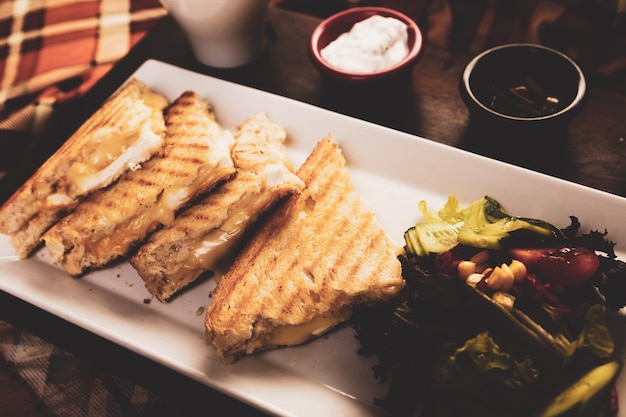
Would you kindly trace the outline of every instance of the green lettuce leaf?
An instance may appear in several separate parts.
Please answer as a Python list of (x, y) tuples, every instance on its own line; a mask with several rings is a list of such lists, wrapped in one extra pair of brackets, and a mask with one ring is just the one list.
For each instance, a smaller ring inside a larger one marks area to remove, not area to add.
[(601, 358), (607, 358), (614, 352), (614, 343), (606, 323), (606, 306), (597, 303), (589, 308), (585, 315), (584, 326), (577, 339), (572, 342), (569, 349), (568, 356), (572, 356), (577, 349), (586, 349)]
[(517, 361), (508, 353), (501, 351), (500, 346), (489, 336), (488, 332), (482, 332), (472, 339), (468, 340), (463, 347), (459, 348), (455, 353), (452, 359), (454, 362), (462, 355), (466, 355), (482, 374), (512, 389), (519, 389), (527, 386), (533, 383), (538, 377), (538, 371), (533, 365), (532, 361), (527, 358), (521, 361)]

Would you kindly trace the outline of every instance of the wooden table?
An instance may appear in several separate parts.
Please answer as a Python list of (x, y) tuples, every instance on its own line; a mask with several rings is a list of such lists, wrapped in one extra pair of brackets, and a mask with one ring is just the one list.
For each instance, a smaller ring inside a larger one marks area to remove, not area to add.
[[(531, 144), (519, 138), (494, 136), (494, 131), (473, 124), (459, 94), (458, 81), (461, 70), (471, 57), (426, 46), (423, 56), (415, 69), (411, 89), (405, 97), (399, 98), (393, 104), (378, 102), (374, 96), (370, 102), (341, 100), (329, 94), (318, 74), (309, 61), (306, 48), (308, 37), (320, 19), (279, 9), (271, 8), (269, 16), (268, 33), (271, 43), (261, 58), (248, 66), (236, 69), (222, 70), (204, 67), (196, 61), (180, 29), (169, 17), (165, 17), (128, 56), (121, 60), (108, 75), (79, 102), (61, 110), (46, 138), (37, 148), (38, 154), (30, 157), (32, 164), (24, 167), (21, 174), (15, 174), (16, 182), (44, 159), (72, 132), (140, 65), (147, 59), (153, 58), (206, 74), (232, 81), (361, 118), (452, 146), (478, 153), (622, 196), (626, 198), (626, 95), (612, 90), (610, 85), (595, 85), (591, 80), (586, 106), (562, 134), (548, 134)], [(187, 404), (187, 409), (215, 410), (220, 405), (240, 415), (261, 416), (259, 412), (221, 395), (46, 313), (6, 294), (0, 292), (0, 318), (60, 345), (84, 358), (102, 363), (127, 375), (168, 398), (175, 398)], [(27, 403), (33, 399), (28, 392), (21, 394), (11, 377), (0, 373), (0, 399), (14, 394)], [(11, 414), (17, 416), (36, 416), (40, 412), (27, 404)]]
[(144, 61), (153, 58), (202, 73), (225, 79), (368, 120), (429, 139), (515, 164), (598, 189), (626, 197), (626, 87), (600, 83), (589, 80), (589, 92), (585, 106), (563, 135), (547, 133), (537, 141), (540, 145), (529, 145), (523, 139), (504, 137), (493, 138), (495, 133), (472, 126), (468, 112), (459, 94), (458, 82), (461, 71), (471, 57), (431, 47), (427, 43), (422, 58), (414, 70), (412, 86), (407, 96), (399, 99), (390, 105), (373, 97), (371, 101), (340, 99), (327, 92), (319, 75), (310, 63), (306, 48), (308, 37), (320, 19), (271, 7), (268, 28), (271, 43), (265, 54), (257, 61), (245, 67), (228, 70), (208, 68), (198, 63), (178, 26), (168, 17), (162, 20), (132, 52), (125, 58), (77, 105), (69, 106), (56, 120), (58, 124), (52, 130), (57, 140), (45, 139), (54, 148), (100, 105), (104, 99)]

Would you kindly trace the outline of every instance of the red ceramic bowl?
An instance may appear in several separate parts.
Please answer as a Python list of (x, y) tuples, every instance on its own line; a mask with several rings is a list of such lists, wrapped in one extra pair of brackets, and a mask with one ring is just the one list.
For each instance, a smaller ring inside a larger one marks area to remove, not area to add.
[[(421, 55), (423, 44), (422, 34), (417, 24), (409, 17), (395, 10), (381, 7), (354, 7), (330, 16), (319, 24), (311, 35), (309, 43), (309, 55), (313, 64), (325, 78), (336, 81), (355, 84), (374, 83), (383, 80), (394, 78), (407, 78), (407, 74), (410, 74), (417, 63)], [(386, 69), (377, 72), (367, 73), (352, 73), (334, 67), (325, 61), (321, 54), (321, 50), (343, 33), (349, 32), (354, 24), (374, 15), (380, 15), (386, 17), (393, 17), (407, 24), (409, 53), (402, 61)]]

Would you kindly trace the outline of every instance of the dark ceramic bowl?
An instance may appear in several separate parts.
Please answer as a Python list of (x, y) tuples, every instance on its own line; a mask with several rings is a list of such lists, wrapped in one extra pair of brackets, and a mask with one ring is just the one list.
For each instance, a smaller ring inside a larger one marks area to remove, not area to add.
[(528, 126), (537, 127), (547, 125), (566, 125), (580, 110), (586, 95), (586, 82), (583, 72), (575, 62), (566, 55), (556, 50), (536, 44), (510, 44), (492, 48), (481, 53), (471, 60), (462, 73), (460, 81), (460, 90), (462, 98), (473, 116), (482, 122), (512, 125), (516, 127)]
[[(421, 31), (415, 22), (407, 16), (395, 10), (379, 7), (354, 7), (330, 16), (319, 24), (311, 35), (308, 47), (310, 60), (325, 79), (343, 84), (358, 85), (364, 85), (380, 83), (390, 83), (405, 84), (409, 81), (413, 70), (421, 55), (423, 45)], [(330, 65), (322, 56), (321, 51), (340, 35), (351, 30), (354, 24), (374, 15), (380, 15), (386, 17), (393, 17), (405, 23), (408, 28), (408, 45), (409, 53), (402, 61), (384, 70), (368, 73), (351, 73)]]

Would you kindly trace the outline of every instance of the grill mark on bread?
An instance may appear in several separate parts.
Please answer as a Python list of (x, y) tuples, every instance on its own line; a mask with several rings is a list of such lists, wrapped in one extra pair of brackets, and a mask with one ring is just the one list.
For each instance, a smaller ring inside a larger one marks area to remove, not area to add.
[[(51, 259), (61, 263), (70, 274), (77, 275), (87, 266), (101, 266), (120, 256), (125, 256), (138, 243), (162, 224), (169, 222), (176, 212), (196, 196), (234, 173), (234, 164), (213, 164), (211, 152), (213, 148), (221, 149), (217, 141), (226, 141), (232, 147), (232, 138), (206, 111), (207, 106), (202, 105), (203, 101), (196, 93), (187, 92), (173, 103), (166, 114), (167, 132), (165, 154), (154, 158), (144, 164), (142, 169), (130, 172), (110, 188), (85, 201), (70, 218), (73, 230), (80, 231), (85, 227), (79, 216), (88, 217), (92, 211), (103, 217), (92, 222), (95, 231), (89, 241), (81, 242), (92, 252), (86, 253), (80, 261), (82, 265), (74, 265), (74, 260), (62, 253), (51, 253)], [(50, 241), (63, 240), (64, 230), (54, 227), (47, 237)], [(182, 127), (187, 118), (207, 122), (203, 123), (195, 122)], [(199, 149), (204, 150), (205, 159), (199, 156)], [(181, 104), (190, 112), (180, 111)], [(185, 117), (172, 117), (170, 112), (175, 115), (179, 114)], [(195, 130), (188, 128), (195, 125)]]
[(149, 187), (153, 185), (154, 183), (152, 180), (145, 178), (141, 176), (128, 176), (125, 182), (132, 183), (137, 187)]
[[(202, 271), (209, 270), (223, 271), (227, 268), (233, 256), (240, 248), (239, 241), (259, 216), (285, 196), (299, 192), (303, 184), (295, 175), (284, 149), (286, 134), (284, 128), (270, 121), (265, 113), (256, 113), (238, 126), (235, 135), (236, 142), (230, 154), (238, 170), (237, 174), (178, 215), (174, 222), (153, 235), (130, 261), (146, 284), (146, 288), (161, 301), (166, 301), (172, 295), (194, 280)], [(168, 242), (179, 241), (182, 249), (170, 256), (164, 255)], [(163, 286), (158, 282), (167, 282)]]
[[(288, 286), (281, 283), (278, 284), (278, 289), (267, 290), (273, 294), (276, 292), (278, 293), (276, 297), (272, 297), (272, 300), (276, 300), (275, 306), (284, 306), (278, 310), (272, 306), (267, 306), (264, 310), (266, 318), (270, 320), (279, 317), (284, 313), (288, 315), (294, 310), (294, 304), (299, 300), (298, 293), (298, 288), (302, 289), (299, 282), (295, 282), (295, 285)], [(295, 259), (292, 259), (290, 263), (285, 263), (285, 268), (277, 270), (278, 272), (278, 276), (287, 276), (291, 277), (284, 280), (285, 284), (294, 283), (294, 279), (300, 279), (299, 276), (286, 275), (291, 273), (299, 262)], [(280, 301), (285, 299), (289, 301), (284, 303)], [(237, 319), (234, 316), (233, 319)]]
[[(350, 254), (349, 247), (355, 243), (354, 237), (359, 235), (363, 225), (367, 222), (367, 218), (359, 219), (359, 223), (356, 224), (348, 218), (343, 218), (339, 224), (333, 222), (333, 230), (350, 230), (349, 234), (342, 234), (341, 238), (335, 238), (331, 245), (329, 243), (329, 249), (333, 254), (337, 256), (332, 264), (325, 265), (325, 270), (348, 270), (349, 272), (342, 277), (349, 287), (352, 285), (353, 277), (356, 277), (358, 271), (361, 267)], [(336, 299), (332, 304), (338, 306), (341, 304), (342, 292), (329, 287), (332, 282), (331, 277), (322, 271), (318, 271), (317, 265), (321, 264), (323, 260), (327, 255), (328, 250), (322, 252), (313, 260), (312, 265), (316, 272), (322, 272), (321, 277), (320, 274), (311, 272), (314, 282), (318, 288), (318, 293), (327, 293), (332, 290), (332, 297)], [(314, 232), (314, 234), (322, 233), (325, 226), (318, 221), (318, 226)], [(340, 203), (336, 200), (343, 200), (343, 196), (333, 201), (329, 200), (328, 203)], [(320, 311), (320, 313), (326, 313), (329, 311)], [(349, 265), (352, 260), (352, 266)]]
[[(317, 254), (311, 261), (311, 267), (304, 272), (312, 277), (312, 283), (316, 291), (322, 293), (328, 290), (328, 275), (322, 275), (318, 274), (318, 266), (323, 258), (328, 255), (328, 251), (332, 251), (339, 258), (331, 265), (325, 265), (332, 270), (342, 267), (342, 261), (346, 260), (346, 256), (339, 256), (344, 248), (350, 243), (350, 236), (340, 240), (335, 239), (329, 247), (321, 250)], [(325, 187), (317, 189), (307, 198), (314, 200), (316, 205), (321, 204), (327, 206), (340, 206), (346, 197), (343, 193), (333, 193), (335, 187), (334, 184), (347, 174), (341, 170), (333, 170), (330, 176), (326, 175), (316, 174), (321, 171), (314, 171), (310, 182), (315, 184), (323, 182)], [(330, 227), (334, 230), (343, 230), (348, 226), (350, 222), (348, 218), (342, 218), (339, 224), (333, 221), (327, 222), (318, 221), (314, 223), (314, 228), (306, 233), (307, 236), (316, 236), (322, 233)], [(292, 297), (290, 303), (286, 305), (285, 311), (292, 311), (295, 307), (295, 303), (302, 301), (297, 297)], [(288, 270), (293, 270), (298, 263), (297, 256)], [(312, 211), (306, 207), (306, 200), (301, 208), (304, 211)], [(306, 248), (310, 250), (314, 250), (317, 248)]]
[(279, 327), (308, 323), (315, 318), (324, 317), (332, 321), (346, 319), (354, 304), (379, 300), (392, 296), (403, 284), (400, 265), (396, 255), (399, 247), (392, 242), (376, 221), (371, 207), (360, 197), (351, 181), (343, 156), (330, 135), (318, 144), (298, 173), (307, 185), (300, 196), (289, 198), (279, 210), (275, 211), (218, 285), (206, 315), (207, 341), (212, 344), (224, 362), (232, 363), (241, 355), (272, 348), (275, 341), (273, 334)]
[[(59, 148), (5, 203), (0, 209), (0, 231), (9, 235), (20, 234), (12, 243), (21, 258), (29, 256), (39, 244), (41, 235), (51, 226), (80, 203), (86, 194), (93, 192), (91, 188), (75, 190), (75, 185), (66, 177), (73, 163), (84, 159), (83, 150), (91, 145), (92, 135), (97, 131), (108, 126), (121, 132), (129, 125), (147, 126), (155, 136), (163, 135), (165, 128), (162, 111), (167, 102), (161, 95), (158, 99), (151, 99), (149, 103), (143, 100), (144, 95), (158, 96), (140, 81), (132, 79), (119, 90), (108, 100), (69, 137)], [(63, 206), (48, 204), (47, 198), (56, 193), (66, 193), (67, 197)], [(111, 173), (111, 182), (115, 181), (121, 172)], [(107, 187), (110, 182), (106, 181), (98, 187)], [(46, 215), (40, 215), (44, 210)]]
[[(259, 233), (268, 239), (272, 239), (277, 244), (281, 243), (283, 247), (287, 246), (291, 236), (287, 234), (281, 229), (280, 224), (283, 220), (290, 221), (285, 217), (291, 217), (297, 214), (292, 210), (284, 210), (291, 208), (287, 205), (281, 207), (277, 214), (271, 217), (268, 223), (265, 224)], [(216, 305), (223, 304), (225, 309), (229, 310), (233, 307), (229, 301), (229, 295), (232, 295), (233, 287), (241, 280), (246, 285), (251, 276), (245, 276), (246, 271), (242, 269), (230, 269), (227, 274), (230, 278), (224, 277), (217, 286), (228, 286), (229, 290), (217, 292), (217, 295), (213, 301)], [(243, 293), (234, 294), (235, 302), (237, 306), (255, 305), (255, 298), (262, 295), (254, 293), (253, 291), (247, 291)], [(293, 267), (296, 260), (294, 259), (289, 263), (279, 263), (275, 265), (277, 259), (275, 258), (266, 262), (272, 269), (274, 274), (278, 276), (284, 276), (285, 272)], [(260, 255), (263, 250), (263, 245), (258, 244), (246, 249), (246, 259), (253, 259)], [(218, 317), (220, 328), (227, 328), (232, 327), (237, 320), (237, 315), (235, 314), (223, 321), (226, 317)], [(255, 271), (254, 277), (258, 280), (263, 281), (262, 271)], [(257, 282), (253, 282), (249, 284), (258, 288), (264, 284)], [(276, 286), (274, 286), (267, 292), (277, 291)], [(284, 288), (280, 288), (280, 293), (284, 293)], [(266, 308), (271, 309), (272, 305), (267, 305)], [(256, 273), (261, 273), (261, 276), (257, 276)], [(294, 195), (288, 198), (295, 198)]]
[[(181, 137), (179, 142), (176, 147), (173, 151), (175, 154), (178, 153), (187, 152), (195, 150), (200, 150), (204, 152), (211, 147), (204, 143), (190, 142), (183, 142), (182, 140), (190, 138), (189, 134), (184, 134), (184, 133), (180, 135)], [(182, 159), (185, 156), (181, 156)]]
[(93, 131), (97, 130), (101, 128), (105, 128), (109, 126), (113, 128), (119, 128), (124, 126), (123, 119), (119, 117), (130, 110), (125, 106), (117, 106), (109, 109), (110, 111), (104, 113), (104, 117), (98, 123), (91, 126), (89, 130)]
[[(309, 164), (306, 175), (300, 175), (305, 182), (306, 186), (297, 204), (288, 212), (289, 218), (296, 217), (303, 212), (309, 212), (313, 209), (307, 207), (307, 200), (314, 200), (316, 205), (322, 202), (327, 206), (341, 204), (345, 197), (343, 193), (333, 193), (336, 183), (342, 183), (344, 178), (347, 174), (343, 168), (328, 172), (320, 168), (327, 159), (325, 154), (314, 160), (315, 164)], [(268, 292), (289, 300), (283, 306), (281, 311), (272, 312), (272, 306), (265, 306), (268, 310), (266, 312), (268, 317), (274, 316), (278, 317), (284, 313), (296, 311), (296, 304), (302, 302), (301, 297), (293, 297), (301, 285), (294, 285), (290, 290), (284, 286), (274, 287), (272, 291)], [(275, 231), (268, 239), (281, 243), (290, 252), (295, 249), (289, 247), (289, 243), (295, 232), (288, 234), (283, 230), (281, 234), (281, 225), (285, 220), (283, 214), (273, 217), (273, 222), (264, 228), (264, 233)], [(277, 276), (287, 276), (300, 262), (296, 255), (290, 263), (282, 263), (277, 259), (271, 261), (273, 273)], [(314, 222), (314, 228), (312, 232), (307, 231), (307, 236), (320, 234), (328, 227), (328, 223), (322, 222)], [(242, 296), (238, 301), (240, 305), (251, 304), (257, 294), (249, 293)], [(314, 285), (318, 287), (315, 291), (324, 291), (328, 281), (317, 275)], [(321, 253), (311, 261), (312, 269), (316, 269), (320, 259), (326, 253)], [(256, 254), (251, 256), (256, 258), (263, 249), (263, 245), (258, 245)], [(315, 248), (297, 248), (305, 251), (315, 250)], [(346, 224), (347, 220), (343, 218), (340, 228)], [(346, 239), (345, 243), (346, 247), (350, 240)], [(234, 316), (231, 323), (238, 319)], [(273, 264), (277, 262), (279, 269)], [(300, 275), (295, 277), (297, 279), (301, 279)], [(324, 187), (317, 187), (323, 183)]]

